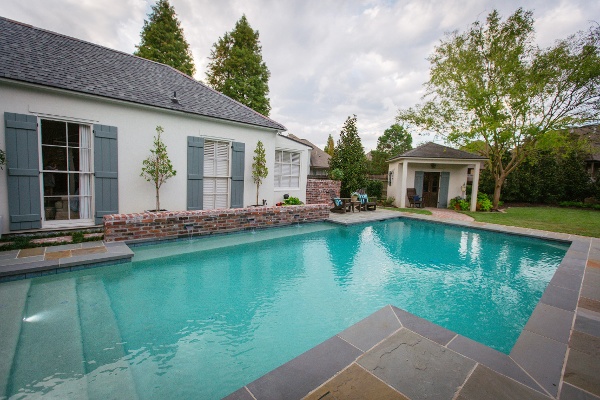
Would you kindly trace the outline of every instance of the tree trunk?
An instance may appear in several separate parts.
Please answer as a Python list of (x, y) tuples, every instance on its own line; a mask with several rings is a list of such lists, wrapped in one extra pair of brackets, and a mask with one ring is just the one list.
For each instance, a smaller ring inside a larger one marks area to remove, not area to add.
[(505, 179), (505, 177), (495, 177), (495, 182), (493, 200), (492, 199), (493, 206), (491, 207), (495, 210), (497, 210), (500, 199), (501, 191), (503, 183)]
[(259, 205), (258, 201), (259, 195), (259, 188), (260, 184), (258, 183), (257, 182), (257, 187), (256, 202), (256, 203), (254, 204)]
[(159, 189), (160, 188), (156, 187), (156, 207), (155, 211), (158, 212), (160, 211), (160, 206), (159, 193)]

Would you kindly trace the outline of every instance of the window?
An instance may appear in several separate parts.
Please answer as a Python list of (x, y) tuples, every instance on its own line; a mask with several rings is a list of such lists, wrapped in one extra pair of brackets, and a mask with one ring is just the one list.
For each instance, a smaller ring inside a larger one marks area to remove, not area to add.
[(204, 146), (204, 169), (203, 192), (203, 210), (228, 208), (229, 204), (230, 161), (229, 152), (231, 144), (227, 142), (210, 141), (206, 140)]
[(90, 220), (92, 216), (92, 202), (91, 179), (92, 174), (91, 155), (91, 126), (73, 123), (41, 119), (41, 160), (43, 204), (44, 208), (43, 213), (44, 221)]
[(278, 150), (277, 149), (275, 159), (275, 172), (274, 176), (275, 182), (274, 184), (276, 188), (299, 188), (300, 182), (300, 153)]

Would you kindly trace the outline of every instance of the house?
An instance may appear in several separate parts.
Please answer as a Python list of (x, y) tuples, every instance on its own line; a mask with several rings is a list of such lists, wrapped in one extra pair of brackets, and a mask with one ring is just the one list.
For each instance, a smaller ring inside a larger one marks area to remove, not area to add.
[(309, 178), (316, 179), (328, 179), (329, 173), (329, 161), (331, 156), (321, 149), (309, 141), (305, 139), (301, 139), (291, 133), (286, 136), (293, 140), (311, 147), (310, 163)]
[(0, 17), (0, 114), (4, 120), (0, 129), (0, 147), (6, 150), (7, 164), (0, 174), (0, 215), (5, 216), (2, 232), (77, 227), (101, 224), (104, 214), (133, 213), (155, 208), (154, 186), (140, 177), (142, 162), (150, 154), (157, 125), (164, 128), (163, 139), (177, 174), (161, 187), (161, 205), (170, 210), (195, 210), (245, 207), (256, 203), (256, 188), (251, 175), (254, 151), (259, 140), (264, 144), (269, 174), (259, 189), (259, 197), (271, 205), (282, 200), (285, 193), (305, 201), (310, 150), (306, 145), (288, 139), (281, 135), (285, 127), (166, 65)]
[(418, 196), (422, 197), (424, 206), (429, 207), (447, 208), (450, 199), (460, 196), (464, 198), (466, 189), (469, 168), (474, 168), (473, 175), (471, 209), (475, 211), (481, 163), (487, 159), (481, 156), (434, 143), (428, 142), (388, 160), (388, 195), (395, 198), (395, 205), (402, 208), (408, 205), (407, 188), (415, 188)]

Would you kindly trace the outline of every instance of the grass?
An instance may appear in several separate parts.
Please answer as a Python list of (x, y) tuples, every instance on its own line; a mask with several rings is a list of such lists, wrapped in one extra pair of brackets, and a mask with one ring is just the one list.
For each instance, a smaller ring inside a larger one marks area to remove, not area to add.
[(386, 207), (381, 207), (381, 208), (393, 211), (406, 212), (411, 213), (428, 215), (432, 215), (433, 214), (429, 211), (424, 209), (412, 208), (406, 208)]
[(583, 209), (573, 209), (553, 207), (512, 207), (507, 209), (505, 213), (492, 212), (488, 213), (484, 212), (464, 212), (464, 214), (471, 216), (477, 221), (504, 225), (513, 226), (580, 235), (585, 236), (600, 237), (600, 212), (595, 210)]

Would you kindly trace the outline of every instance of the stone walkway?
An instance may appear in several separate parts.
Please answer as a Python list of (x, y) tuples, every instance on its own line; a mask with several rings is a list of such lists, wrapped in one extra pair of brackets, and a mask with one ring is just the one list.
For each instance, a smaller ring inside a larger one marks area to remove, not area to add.
[(428, 208), (424, 208), (432, 213), (432, 217), (445, 220), (451, 220), (466, 221), (471, 222), (475, 219), (465, 214), (459, 213), (453, 210), (448, 209), (434, 208), (426, 207)]

